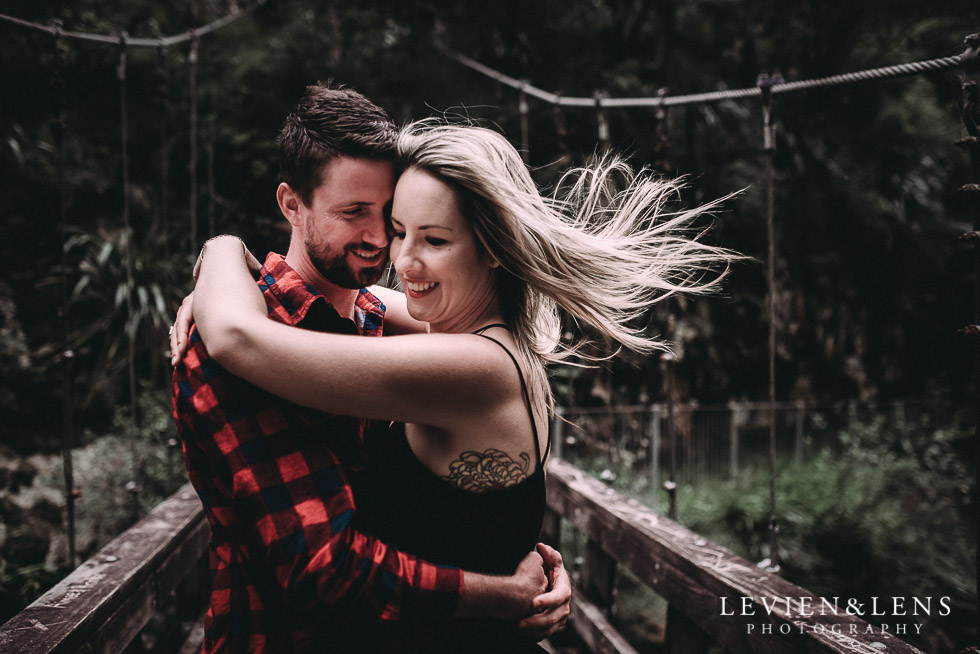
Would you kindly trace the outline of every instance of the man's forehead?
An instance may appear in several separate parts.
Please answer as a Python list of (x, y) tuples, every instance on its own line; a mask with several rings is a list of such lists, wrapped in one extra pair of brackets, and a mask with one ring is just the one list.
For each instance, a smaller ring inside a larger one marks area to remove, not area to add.
[(344, 156), (338, 156), (325, 163), (321, 169), (319, 177), (319, 183), (315, 191), (319, 195), (328, 196), (339, 201), (347, 201), (359, 203), (373, 203), (378, 201), (379, 197), (384, 201), (388, 201), (393, 193), (396, 173), (393, 159), (368, 158)]

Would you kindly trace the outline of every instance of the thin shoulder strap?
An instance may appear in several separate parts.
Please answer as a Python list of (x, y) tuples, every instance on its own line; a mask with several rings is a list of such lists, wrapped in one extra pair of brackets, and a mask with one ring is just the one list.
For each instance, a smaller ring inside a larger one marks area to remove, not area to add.
[[(483, 334), (482, 332), (493, 327), (499, 327), (508, 328), (503, 324), (492, 324), (480, 328), (473, 333), (497, 344), (510, 358), (514, 364), (519, 376), (522, 391), (531, 424), (537, 461), (539, 466), (543, 463), (543, 458), (541, 452), (535, 418), (532, 407), (525, 379), (518, 361), (505, 345), (496, 339), (490, 336)], [(550, 434), (545, 452), (545, 457), (550, 450), (551, 443)]]

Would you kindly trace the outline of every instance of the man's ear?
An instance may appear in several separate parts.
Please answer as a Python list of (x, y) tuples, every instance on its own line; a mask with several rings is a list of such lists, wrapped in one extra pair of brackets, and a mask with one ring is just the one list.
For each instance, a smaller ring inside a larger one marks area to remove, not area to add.
[(301, 197), (293, 188), (283, 181), (277, 188), (277, 201), (281, 211), (288, 222), (294, 227), (298, 227), (302, 226), (302, 221), (300, 208), (303, 204)]

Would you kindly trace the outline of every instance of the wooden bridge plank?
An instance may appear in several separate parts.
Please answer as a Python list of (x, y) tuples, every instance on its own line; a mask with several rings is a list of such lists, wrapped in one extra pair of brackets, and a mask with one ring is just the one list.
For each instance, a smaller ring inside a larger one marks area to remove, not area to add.
[(0, 651), (8, 653), (86, 652), (119, 652), (143, 628), (163, 599), (170, 596), (180, 578), (204, 552), (207, 546), (208, 528), (199, 499), (188, 483), (142, 520), (115, 539), (32, 604), (0, 627)]
[[(920, 651), (898, 638), (849, 614), (800, 616), (799, 598), (809, 598), (814, 608), (820, 608), (819, 598), (782, 578), (764, 571), (726, 550), (613, 490), (564, 461), (553, 458), (549, 464), (548, 485), (548, 504), (551, 509), (562, 515), (621, 564), (629, 569), (724, 647), (733, 652), (784, 652), (788, 654), (837, 652), (853, 654), (878, 654), (885, 650), (899, 654), (912, 654)], [(767, 610), (759, 598), (788, 598), (794, 598), (788, 613), (783, 601)], [(754, 615), (741, 615), (742, 597), (747, 597)], [(736, 615), (722, 615), (721, 597), (729, 598), (727, 607)], [(762, 625), (770, 625), (774, 636), (759, 636)], [(749, 624), (757, 626), (754, 634), (748, 632)]]

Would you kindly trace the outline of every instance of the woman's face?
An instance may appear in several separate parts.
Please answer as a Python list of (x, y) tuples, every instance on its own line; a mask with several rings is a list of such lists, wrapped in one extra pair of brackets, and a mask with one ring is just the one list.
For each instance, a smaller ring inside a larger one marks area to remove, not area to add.
[(451, 187), (433, 175), (411, 167), (400, 176), (395, 189), (392, 210), (393, 237), (390, 248), (390, 256), (407, 298), (408, 309), (413, 318), (430, 323), (433, 332), (467, 332), (482, 326), (484, 320), (499, 311), (494, 273), (488, 257), (479, 248), (473, 231), (461, 213), (457, 196)]

